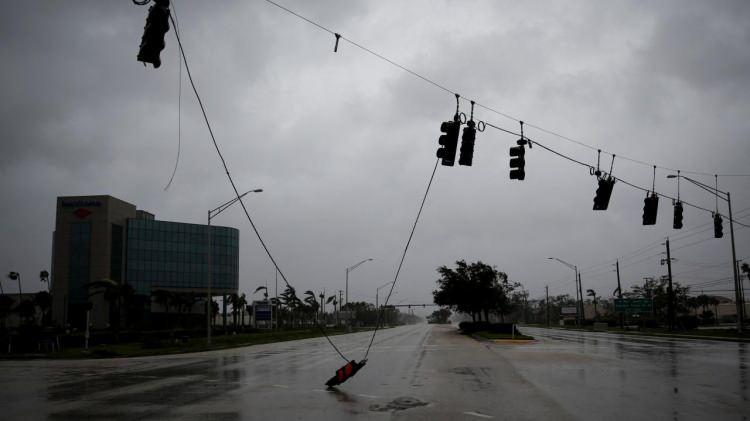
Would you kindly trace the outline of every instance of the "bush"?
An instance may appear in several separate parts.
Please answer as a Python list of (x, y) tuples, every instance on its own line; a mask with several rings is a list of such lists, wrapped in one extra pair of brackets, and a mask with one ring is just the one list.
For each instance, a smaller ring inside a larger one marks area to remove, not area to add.
[[(513, 330), (514, 324), (510, 323), (491, 323), (484, 321), (478, 322), (463, 322), (459, 323), (459, 329), (465, 334), (472, 334), (481, 331), (487, 331), (493, 333), (512, 334)], [(514, 333), (519, 334), (517, 327)]]
[(695, 329), (699, 326), (700, 322), (699, 317), (692, 315), (686, 315), (677, 317), (677, 326), (681, 327), (686, 330), (691, 330)]

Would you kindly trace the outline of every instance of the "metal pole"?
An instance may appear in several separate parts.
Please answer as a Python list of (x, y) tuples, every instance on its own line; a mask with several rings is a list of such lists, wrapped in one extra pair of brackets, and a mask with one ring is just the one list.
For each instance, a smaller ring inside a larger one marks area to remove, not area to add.
[(672, 282), (671, 259), (669, 240), (667, 236), (666, 243), (667, 262), (668, 270), (668, 330), (671, 332), (674, 328), (674, 298)]
[(579, 327), (583, 327), (583, 323), (585, 322), (585, 312), (583, 299), (582, 288), (581, 275), (579, 271), (578, 273), (577, 266), (576, 268), (578, 283), (580, 301), (581, 313), (581, 326)]
[(87, 309), (86, 316), (86, 320), (85, 341), (85, 350), (88, 350), (89, 346), (90, 328), (89, 330), (90, 322), (90, 309)]
[(278, 270), (275, 266), (275, 303), (274, 307), (276, 310), (276, 330), (280, 329), (279, 328), (279, 316), (278, 295)]
[(546, 306), (546, 317), (547, 327), (550, 327), (550, 323), (549, 304), (549, 299), (548, 286), (549, 285), (545, 286), (546, 298), (546, 302), (545, 300)]
[(744, 304), (740, 290), (741, 284), (738, 275), (737, 265), (733, 262), (737, 262), (736, 254), (735, 241), (730, 193), (726, 191), (728, 205), (730, 225), (730, 231), (733, 267), (735, 286), (735, 290), (737, 309), (737, 318), (738, 316), (737, 328), (739, 333), (743, 332), (744, 316)]
[(346, 292), (345, 294), (346, 302), (348, 305), (348, 280), (349, 268), (346, 268), (346, 281), (345, 288)]
[(19, 306), (22, 301), (22, 297), (21, 282), (21, 277), (20, 273), (17, 273), (17, 277), (19, 290)]
[(207, 316), (207, 345), (210, 346), (212, 341), (211, 335), (212, 321), (212, 300), (211, 289), (212, 283), (211, 250), (211, 212), (209, 209), (207, 220), (207, 291), (207, 304), (206, 308)]
[[(618, 295), (618, 299), (622, 300), (622, 294), (620, 278), (619, 263), (619, 258), (616, 262), (617, 284)], [(620, 328), (624, 330), (624, 313), (620, 312), (619, 316), (620, 322)]]

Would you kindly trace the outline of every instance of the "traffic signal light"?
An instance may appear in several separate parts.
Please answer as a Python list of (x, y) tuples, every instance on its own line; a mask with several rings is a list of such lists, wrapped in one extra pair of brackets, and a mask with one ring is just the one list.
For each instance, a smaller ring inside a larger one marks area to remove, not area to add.
[(336, 371), (336, 374), (325, 383), (328, 388), (332, 387), (343, 383), (356, 374), (361, 368), (365, 366), (367, 360), (364, 360), (359, 363), (357, 363), (354, 359)]
[(658, 205), (658, 197), (655, 192), (652, 192), (650, 196), (648, 195), (644, 200), (644, 204), (642, 220), (643, 220), (643, 225), (655, 225), (657, 217)]
[(598, 185), (594, 199), (593, 210), (607, 210), (609, 202), (615, 181), (614, 177), (599, 177), (598, 180)]
[(674, 204), (674, 208), (673, 229), (683, 229), (683, 205), (681, 201), (676, 201)]
[(160, 53), (165, 47), (164, 35), (169, 29), (169, 0), (154, 0), (154, 4), (150, 7), (147, 18), (138, 55), (136, 60), (146, 63), (150, 63), (157, 69), (161, 64)]
[(471, 166), (472, 164), (475, 140), (476, 132), (475, 122), (473, 120), (469, 120), (463, 132), (461, 145), (460, 152), (459, 164), (466, 166)]
[(441, 124), (441, 130), (444, 134), (439, 137), (439, 143), (442, 147), (437, 150), (437, 157), (442, 159), (442, 165), (447, 166), (453, 166), (454, 164), (458, 140), (458, 136), (460, 129), (460, 121), (457, 114), (452, 121), (446, 121)]
[(723, 236), (723, 220), (720, 214), (716, 213), (714, 215), (714, 234), (715, 238), (722, 238)]
[(519, 144), (519, 146), (513, 147), (510, 148), (510, 179), (525, 180), (525, 151), (524, 144)]

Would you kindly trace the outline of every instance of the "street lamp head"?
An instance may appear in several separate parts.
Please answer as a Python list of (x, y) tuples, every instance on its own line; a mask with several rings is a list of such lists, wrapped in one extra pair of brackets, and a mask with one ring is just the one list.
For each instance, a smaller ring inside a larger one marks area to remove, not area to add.
[(256, 189), (254, 190), (251, 191), (255, 193), (263, 192), (263, 189)]
[(668, 178), (676, 178), (679, 176), (674, 174), (673, 174), (669, 174), (665, 177)]

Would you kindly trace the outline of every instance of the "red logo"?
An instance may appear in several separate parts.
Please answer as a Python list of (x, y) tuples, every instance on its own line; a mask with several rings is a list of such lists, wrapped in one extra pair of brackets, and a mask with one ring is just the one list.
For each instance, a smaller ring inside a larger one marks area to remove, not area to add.
[(82, 208), (78, 208), (73, 212), (75, 216), (79, 218), (80, 219), (84, 219), (89, 216), (92, 212), (86, 209)]

